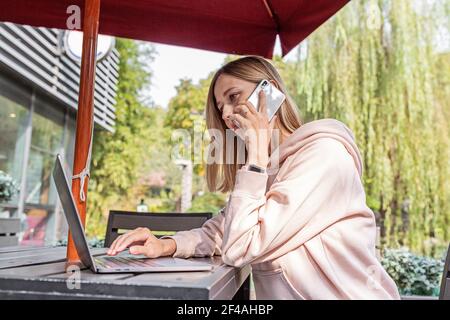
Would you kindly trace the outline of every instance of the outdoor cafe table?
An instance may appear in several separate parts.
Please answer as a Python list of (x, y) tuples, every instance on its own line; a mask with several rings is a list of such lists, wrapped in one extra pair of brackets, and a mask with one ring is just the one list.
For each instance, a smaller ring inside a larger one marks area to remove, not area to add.
[[(65, 270), (66, 247), (31, 247), (18, 246), (12, 247), (0, 248), (0, 299), (184, 299), (218, 299), (222, 300), (235, 299), (240, 299), (244, 300), (249, 298), (249, 286), (250, 266), (237, 268), (225, 265), (219, 255), (211, 258), (192, 258), (198, 261), (211, 263), (215, 268), (211, 271), (186, 272), (142, 273), (112, 274), (96, 274), (87, 269), (82, 269), (79, 275), (79, 288), (76, 288), (73, 275)], [(90, 251), (95, 256), (104, 256), (107, 248), (95, 248)]]

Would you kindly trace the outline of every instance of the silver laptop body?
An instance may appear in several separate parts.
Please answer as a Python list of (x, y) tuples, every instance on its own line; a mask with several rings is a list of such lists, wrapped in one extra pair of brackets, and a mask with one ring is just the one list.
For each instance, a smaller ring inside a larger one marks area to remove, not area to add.
[(71, 233), (77, 251), (82, 263), (89, 268), (95, 273), (122, 273), (145, 272), (164, 272), (199, 271), (209, 271), (214, 268), (211, 264), (196, 262), (183, 259), (168, 257), (162, 257), (154, 259), (148, 258), (144, 256), (123, 255), (113, 256), (93, 257), (90, 252), (75, 202), (66, 176), (64, 172), (60, 155), (57, 155), (53, 173), (53, 177), (56, 187)]

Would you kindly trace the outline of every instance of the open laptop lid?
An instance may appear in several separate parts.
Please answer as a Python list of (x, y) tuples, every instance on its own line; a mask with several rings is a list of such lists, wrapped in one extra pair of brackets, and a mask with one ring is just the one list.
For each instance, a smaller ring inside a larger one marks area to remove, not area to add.
[(90, 253), (86, 238), (85, 237), (84, 231), (72, 193), (66, 176), (62, 164), (61, 156), (58, 153), (53, 172), (53, 177), (56, 187), (69, 227), (77, 252), (83, 264), (95, 272), (96, 268), (94, 261)]

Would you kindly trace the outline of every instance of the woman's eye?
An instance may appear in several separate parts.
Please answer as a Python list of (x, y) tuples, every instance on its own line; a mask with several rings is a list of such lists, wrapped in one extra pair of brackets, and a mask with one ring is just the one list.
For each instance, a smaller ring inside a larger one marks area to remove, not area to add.
[(233, 93), (235, 94), (230, 94), (230, 97), (229, 95), (230, 101), (232, 101), (233, 102), (239, 94), (237, 93)]

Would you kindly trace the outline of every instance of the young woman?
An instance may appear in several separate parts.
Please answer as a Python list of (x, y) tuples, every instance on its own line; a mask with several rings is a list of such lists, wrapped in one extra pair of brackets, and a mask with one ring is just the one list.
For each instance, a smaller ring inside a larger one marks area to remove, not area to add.
[[(230, 192), (226, 207), (200, 228), (177, 233), (173, 236), (156, 239), (148, 228), (139, 228), (118, 237), (107, 253), (113, 255), (129, 247), (132, 254), (144, 254), (149, 257), (170, 256), (187, 258), (221, 255), (224, 262), (232, 266), (251, 264), (257, 299), (399, 299), (397, 287), (376, 258), (375, 249), (376, 226), (373, 212), (367, 207), (362, 182), (362, 161), (352, 133), (342, 122), (330, 118), (302, 124), (297, 113), (297, 108), (289, 95), (277, 70), (265, 59), (255, 56), (248, 56), (228, 63), (217, 72), (211, 82), (206, 107), (206, 119), (208, 130), (225, 135), (227, 130), (233, 130), (242, 140), (245, 145), (244, 151), (227, 144), (228, 140), (223, 139), (223, 160), (229, 150), (244, 152), (245, 164), (235, 161), (208, 161), (206, 178), (210, 191)], [(269, 123), (264, 94), (260, 94), (258, 109), (246, 100), (262, 79), (267, 79), (286, 95), (286, 100)], [(278, 133), (277, 141), (272, 139), (274, 131)]]

